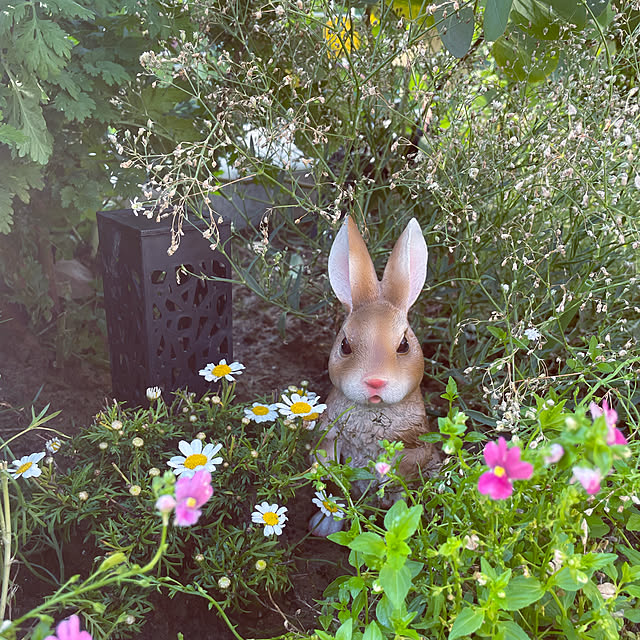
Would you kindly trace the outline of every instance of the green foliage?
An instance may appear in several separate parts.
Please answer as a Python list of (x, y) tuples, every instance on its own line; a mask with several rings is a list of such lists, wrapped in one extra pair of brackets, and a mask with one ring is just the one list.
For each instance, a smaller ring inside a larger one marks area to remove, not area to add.
[[(143, 110), (132, 112), (126, 108), (144, 88), (138, 77), (140, 55), (150, 48), (160, 49), (160, 39), (167, 37), (172, 29), (189, 28), (180, 5), (149, 0), (141, 3), (98, 0), (81, 4), (68, 0), (42, 3), (21, 0), (5, 7), (0, 15), (0, 39), (4, 45), (0, 67), (0, 205), (0, 234), (9, 234), (0, 238), (0, 265), (5, 283), (10, 287), (13, 299), (26, 307), (33, 323), (40, 329), (55, 316), (68, 310), (67, 322), (73, 325), (79, 304), (56, 290), (53, 264), (56, 260), (78, 258), (91, 265), (97, 247), (95, 212), (136, 194), (143, 174), (120, 166), (122, 159), (108, 138), (108, 125), (134, 129), (148, 119)], [(40, 270), (21, 268), (23, 261), (40, 261)], [(175, 133), (168, 121), (164, 135)], [(97, 334), (101, 326), (94, 324), (92, 331)], [(42, 291), (37, 297), (32, 295), (36, 288)], [(175, 102), (164, 111), (171, 112)]]
[[(201, 593), (223, 610), (245, 610), (268, 593), (276, 595), (290, 588), (290, 574), (295, 568), (293, 557), (296, 542), (289, 535), (265, 537), (262, 526), (251, 524), (253, 505), (266, 501), (283, 505), (292, 500), (295, 488), (304, 484), (294, 478), (306, 467), (304, 446), (308, 431), (279, 418), (273, 423), (256, 424), (244, 419), (243, 406), (234, 402), (234, 385), (225, 385), (221, 396), (207, 394), (198, 402), (189, 394), (180, 393), (170, 407), (161, 399), (148, 409), (126, 410), (115, 404), (96, 416), (95, 423), (64, 446), (59, 455), (73, 454), (73, 466), (64, 472), (54, 463), (45, 466), (37, 481), (29, 482), (21, 502), (25, 508), (20, 520), (18, 558), (40, 578), (61, 586), (69, 576), (61, 551), (81, 535), (89, 555), (93, 557), (92, 575), (149, 563), (164, 525), (152, 505), (159, 495), (172, 492), (165, 482), (176, 479), (166, 466), (169, 459), (178, 454), (177, 442), (206, 438), (205, 442), (220, 443), (223, 461), (212, 474), (214, 491), (197, 524), (191, 527), (170, 527), (157, 573), (140, 581), (119, 583), (73, 601), (93, 622), (94, 638), (106, 637), (107, 630), (113, 629), (118, 637), (127, 637), (139, 630), (149, 609), (144, 589), (151, 587), (170, 593)], [(60, 561), (59, 567), (40, 568), (33, 560), (46, 551), (56, 550)]]
[[(350, 512), (351, 529), (330, 535), (331, 540), (352, 550), (349, 560), (354, 574), (338, 577), (325, 591), (323, 614), (319, 619), (324, 628), (315, 633), (324, 640), (342, 637), (401, 638), (528, 638), (546, 635), (617, 639), (632, 631), (639, 592), (640, 554), (631, 550), (636, 541), (632, 521), (638, 512), (640, 481), (636, 441), (627, 446), (606, 444), (610, 427), (603, 416), (591, 420), (582, 407), (572, 413), (553, 398), (539, 398), (528, 419), (519, 420), (519, 437), (512, 437), (512, 447), (518, 445), (534, 469), (532, 479), (512, 481), (514, 492), (508, 499), (494, 500), (477, 492), (478, 477), (488, 471), (466, 430), (461, 412), (453, 412), (462, 429), (455, 430), (465, 445), (448, 457), (438, 475), (410, 488), (392, 472), (384, 490), (393, 492), (396, 480), (405, 488), (406, 501), (400, 500), (378, 518), (367, 516), (363, 508)], [(574, 467), (597, 464), (602, 461), (602, 488), (590, 496), (572, 476)], [(553, 444), (564, 447), (561, 459), (549, 459)], [(341, 468), (332, 467), (333, 478), (340, 484)], [(448, 431), (441, 423), (443, 442)], [(580, 620), (580, 634), (575, 627), (575, 621)]]

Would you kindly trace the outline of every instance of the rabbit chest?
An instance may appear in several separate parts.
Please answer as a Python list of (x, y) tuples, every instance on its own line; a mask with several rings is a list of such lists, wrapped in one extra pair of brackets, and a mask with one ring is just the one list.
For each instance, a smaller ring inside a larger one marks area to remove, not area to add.
[(398, 404), (376, 406), (355, 404), (334, 388), (327, 400), (328, 409), (324, 423), (333, 425), (327, 434), (323, 448), (333, 450), (329, 455), (342, 462), (351, 457), (350, 467), (365, 467), (371, 460), (375, 461), (381, 450), (379, 440), (402, 441), (408, 449), (419, 445), (418, 436), (426, 432), (426, 417), (422, 402), (416, 403), (412, 397)]

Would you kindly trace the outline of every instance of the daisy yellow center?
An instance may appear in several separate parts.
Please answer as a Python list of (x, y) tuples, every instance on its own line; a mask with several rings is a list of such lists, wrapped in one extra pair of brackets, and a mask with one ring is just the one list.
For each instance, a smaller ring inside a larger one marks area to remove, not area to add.
[(231, 373), (232, 371), (230, 366), (226, 364), (219, 364), (213, 368), (212, 372), (214, 376), (219, 377), (223, 377)]
[(337, 504), (327, 501), (329, 500), (324, 500), (323, 503), (324, 506), (329, 512), (334, 513), (338, 511), (338, 507)]
[(263, 406), (256, 406), (252, 408), (252, 412), (256, 415), (261, 416), (266, 415), (269, 413), (269, 409), (267, 407)]
[(199, 466), (204, 466), (207, 462), (207, 457), (203, 454), (199, 453), (197, 454), (192, 454), (185, 459), (184, 466), (189, 469), (194, 469)]
[(33, 462), (29, 461), (20, 466), (17, 470), (17, 473), (21, 474), (27, 471), (33, 464)]
[(263, 519), (266, 524), (272, 526), (276, 525), (279, 523), (279, 519), (278, 515), (274, 512), (267, 512), (263, 514)]
[(187, 507), (192, 508), (193, 508), (196, 506), (197, 502), (195, 498), (191, 497), (189, 497), (188, 499), (187, 497), (186, 503)]
[(311, 414), (303, 417), (304, 422), (305, 421), (312, 421), (316, 420), (319, 416), (319, 414), (317, 413), (313, 413)]
[(505, 469), (504, 468), (500, 466), (496, 466), (493, 471), (496, 476), (499, 477), (503, 477), (506, 473)]
[(296, 415), (307, 414), (311, 411), (312, 407), (307, 403), (302, 401), (298, 401), (293, 403), (290, 408), (292, 413)]

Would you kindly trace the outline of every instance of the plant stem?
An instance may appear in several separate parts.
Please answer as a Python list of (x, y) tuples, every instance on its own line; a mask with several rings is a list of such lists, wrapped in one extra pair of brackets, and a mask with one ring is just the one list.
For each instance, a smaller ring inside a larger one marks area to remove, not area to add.
[(4, 616), (7, 603), (11, 564), (12, 563), (11, 544), (11, 517), (9, 497), (7, 462), (2, 463), (0, 471), (1, 475), (2, 494), (3, 504), (0, 508), (0, 526), (2, 530), (2, 542), (4, 549), (4, 556), (2, 572), (2, 587), (0, 599), (0, 621), (4, 620)]

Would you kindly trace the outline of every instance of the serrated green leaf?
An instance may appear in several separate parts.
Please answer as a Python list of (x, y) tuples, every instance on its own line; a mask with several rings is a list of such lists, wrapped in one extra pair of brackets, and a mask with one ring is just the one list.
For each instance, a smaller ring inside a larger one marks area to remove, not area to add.
[(81, 123), (91, 116), (96, 107), (96, 103), (90, 96), (81, 91), (75, 99), (64, 92), (60, 92), (56, 97), (52, 105), (64, 114), (68, 120), (75, 120)]
[(47, 128), (40, 103), (40, 90), (34, 79), (28, 79), (18, 86), (17, 84), (12, 84), (6, 99), (7, 109), (7, 123), (24, 134), (24, 142), (17, 142), (15, 146), (20, 157), (29, 156), (32, 160), (41, 164), (46, 164), (51, 154), (53, 145), (53, 139)]
[(90, 75), (101, 76), (106, 83), (111, 86), (115, 84), (127, 84), (132, 78), (123, 66), (115, 62), (108, 60), (101, 60), (91, 64), (85, 64), (84, 67)]
[(471, 607), (467, 607), (460, 612), (456, 618), (448, 637), (448, 640), (454, 640), (457, 638), (470, 635), (480, 628), (484, 620), (484, 610), (480, 609), (475, 609)]
[(73, 0), (47, 0), (46, 7), (47, 11), (51, 14), (55, 13), (60, 14), (68, 18), (74, 17), (89, 20), (95, 17), (94, 12), (90, 9), (79, 4)]
[(71, 41), (59, 25), (51, 20), (36, 19), (32, 20), (26, 20), (15, 28), (13, 32), (13, 46), (12, 55), (23, 64), (26, 69), (35, 73), (43, 79), (47, 79), (50, 75), (54, 75), (64, 68), (67, 63), (73, 45)]
[(27, 141), (23, 132), (7, 124), (0, 124), (0, 143), (16, 147), (19, 143), (23, 144)]
[(457, 2), (449, 1), (437, 6), (435, 13), (436, 26), (441, 39), (444, 45), (451, 54), (458, 58), (462, 58), (469, 50), (473, 36), (474, 26), (474, 12), (472, 6), (464, 5), (456, 11)]
[(486, 40), (491, 41), (495, 41), (504, 33), (512, 6), (513, 0), (487, 0), (484, 15), (484, 31)]

